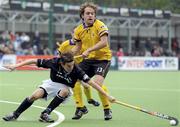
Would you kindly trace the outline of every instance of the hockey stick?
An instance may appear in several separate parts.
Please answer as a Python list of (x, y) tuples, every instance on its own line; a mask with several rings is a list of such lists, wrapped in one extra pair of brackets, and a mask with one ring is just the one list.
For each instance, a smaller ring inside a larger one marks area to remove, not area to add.
[(115, 103), (123, 106), (128, 107), (132, 109), (134, 109), (148, 114), (154, 116), (164, 119), (170, 120), (170, 124), (173, 126), (177, 126), (179, 122), (177, 118), (172, 117), (168, 115), (162, 114), (163, 113), (149, 111), (140, 107), (135, 106), (119, 101), (115, 101)]
[(74, 59), (78, 58), (83, 57), (82, 55), (81, 55), (74, 56)]

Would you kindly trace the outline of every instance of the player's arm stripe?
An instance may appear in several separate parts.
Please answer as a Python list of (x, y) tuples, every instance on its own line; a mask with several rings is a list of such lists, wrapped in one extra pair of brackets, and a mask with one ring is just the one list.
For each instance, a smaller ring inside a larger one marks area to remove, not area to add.
[(99, 34), (100, 37), (105, 34), (108, 34), (108, 30), (103, 30), (105, 31), (101, 31)]
[(43, 64), (43, 60), (41, 58), (40, 60), (40, 64), (42, 65)]

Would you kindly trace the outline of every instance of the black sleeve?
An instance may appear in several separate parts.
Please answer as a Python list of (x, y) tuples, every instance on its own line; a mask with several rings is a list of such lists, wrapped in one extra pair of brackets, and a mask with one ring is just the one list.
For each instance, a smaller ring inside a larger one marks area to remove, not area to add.
[(88, 82), (90, 79), (90, 77), (86, 74), (85, 73), (81, 68), (77, 66), (77, 73), (78, 79), (84, 81), (84, 82)]
[(50, 59), (38, 59), (37, 62), (37, 66), (40, 67), (47, 68), (51, 68), (52, 64), (52, 60)]

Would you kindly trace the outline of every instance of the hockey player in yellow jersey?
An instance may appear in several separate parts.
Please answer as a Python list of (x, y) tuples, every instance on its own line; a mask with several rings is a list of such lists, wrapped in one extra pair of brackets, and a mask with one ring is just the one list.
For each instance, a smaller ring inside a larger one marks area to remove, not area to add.
[[(108, 29), (106, 25), (101, 21), (97, 19), (96, 18), (97, 7), (96, 5), (92, 3), (86, 2), (80, 6), (80, 17), (82, 21), (82, 23), (75, 28), (74, 31), (73, 38), (76, 44), (76, 45), (72, 50), (72, 51), (75, 55), (79, 53), (85, 58), (79, 65), (90, 77), (94, 77), (95, 82), (99, 84), (106, 92), (108, 90), (107, 89), (103, 83), (106, 76), (108, 72), (110, 65), (111, 55), (111, 51), (108, 42)], [(106, 97), (99, 93), (99, 96), (101, 100), (103, 106), (104, 112), (104, 120), (108, 120), (112, 119), (112, 112), (110, 108), (110, 104)], [(75, 116), (78, 116), (77, 112), (75, 112)]]
[[(79, 119), (83, 116), (81, 115), (84, 114), (88, 113), (88, 110), (83, 102), (82, 94), (82, 90), (81, 83), (80, 81), (77, 81), (74, 88), (73, 89), (74, 94), (73, 94), (76, 105), (76, 108), (79, 110), (76, 112), (80, 112), (82, 113), (78, 115), (73, 117), (73, 119)], [(60, 44), (61, 43), (57, 43), (58, 47), (59, 45), (58, 49), (59, 53), (63, 53), (71, 50), (75, 45), (75, 44), (72, 39), (70, 39), (65, 41)], [(91, 88), (90, 86), (88, 87), (83, 87), (83, 90), (86, 96), (87, 100), (88, 103), (94, 105), (94, 106), (98, 106), (100, 105), (99, 102), (93, 99), (92, 98)], [(80, 63), (83, 59), (82, 57), (78, 57), (73, 60), (77, 63), (76, 64)]]

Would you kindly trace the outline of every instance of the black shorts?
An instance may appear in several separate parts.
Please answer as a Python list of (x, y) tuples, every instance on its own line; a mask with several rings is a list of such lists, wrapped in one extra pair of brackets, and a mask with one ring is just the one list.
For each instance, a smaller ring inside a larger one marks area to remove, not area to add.
[(79, 62), (79, 66), (84, 72), (85, 70), (85, 72), (89, 77), (93, 77), (95, 75), (100, 75), (104, 77), (105, 78), (109, 70), (110, 65), (110, 61), (106, 60), (90, 60), (87, 59), (83, 60), (80, 64)]

